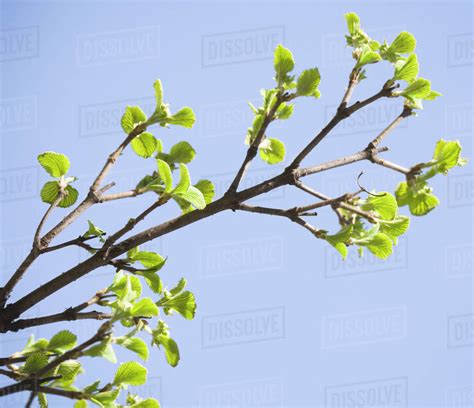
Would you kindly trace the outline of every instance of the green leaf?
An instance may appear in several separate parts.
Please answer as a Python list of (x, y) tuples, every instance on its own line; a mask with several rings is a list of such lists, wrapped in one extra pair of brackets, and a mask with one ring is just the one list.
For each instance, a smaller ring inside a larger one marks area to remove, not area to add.
[(351, 36), (353, 36), (357, 34), (360, 29), (360, 19), (356, 13), (352, 12), (345, 14), (345, 18), (347, 23), (348, 30)]
[(121, 124), (122, 128), (126, 134), (130, 134), (130, 132), (134, 129), (136, 125), (146, 122), (147, 118), (145, 114), (140, 107), (136, 106), (127, 106), (124, 114), (121, 119)]
[(347, 257), (348, 251), (346, 243), (350, 240), (353, 228), (351, 224), (350, 226), (343, 227), (340, 231), (333, 235), (326, 235), (325, 237), (326, 241), (334, 247), (341, 255), (344, 259)]
[(136, 317), (147, 317), (147, 318), (158, 315), (158, 308), (154, 302), (149, 298), (143, 298), (138, 302), (133, 305), (130, 311), (131, 316)]
[(169, 290), (169, 293), (173, 296), (177, 295), (178, 294), (183, 291), (186, 286), (187, 282), (188, 281), (184, 278), (181, 278), (177, 285), (173, 288)]
[(155, 112), (161, 113), (161, 111), (163, 103), (163, 93), (162, 84), (160, 80), (159, 79), (155, 81), (153, 85), (154, 87), (156, 103), (156, 107)]
[(175, 163), (187, 163), (191, 162), (194, 158), (196, 153), (192, 146), (186, 141), (181, 141), (171, 147), (169, 154), (170, 159)]
[(66, 155), (58, 153), (49, 151), (44, 153), (43, 153), (38, 156), (38, 161), (43, 168), (47, 171), (47, 173), (53, 177), (59, 178), (60, 177), (66, 175), (70, 167), (70, 161)]
[(118, 344), (137, 354), (142, 360), (146, 361), (149, 356), (149, 352), (147, 344), (141, 338), (135, 337), (120, 337), (116, 339), (117, 344)]
[(50, 339), (48, 347), (49, 350), (59, 350), (63, 352), (73, 348), (76, 345), (77, 337), (76, 335), (67, 330), (62, 330), (56, 334)]
[(163, 347), (168, 364), (172, 366), (172, 367), (176, 367), (180, 359), (180, 355), (178, 346), (176, 342), (171, 338), (167, 336), (159, 335), (154, 337), (154, 341)]
[(139, 402), (129, 406), (131, 407), (129, 408), (160, 408), (160, 405), (156, 399), (150, 398), (148, 398), (144, 400)]
[(196, 188), (201, 192), (204, 198), (205, 203), (208, 204), (212, 202), (215, 193), (215, 189), (214, 185), (210, 180), (202, 179), (197, 182), (194, 186)]
[(276, 48), (274, 52), (274, 67), (276, 74), (275, 78), (279, 86), (289, 81), (288, 73), (290, 73), (294, 68), (294, 61), (293, 56), (290, 50), (279, 44)]
[(136, 362), (132, 362), (122, 363), (116, 372), (113, 383), (115, 385), (128, 385), (137, 386), (141, 385), (145, 383), (147, 378), (147, 371), (145, 367)]
[(366, 199), (364, 204), (362, 204), (361, 208), (366, 211), (376, 211), (380, 217), (384, 220), (392, 220), (396, 216), (398, 208), (397, 201), (395, 197), (391, 194), (387, 192), (383, 192), (373, 196), (371, 195)]
[(397, 238), (405, 233), (408, 229), (410, 222), (410, 218), (402, 215), (390, 221), (382, 221), (380, 224), (380, 231), (386, 235), (391, 239), (394, 244), (397, 244)]
[(297, 81), (297, 94), (301, 96), (310, 96), (314, 95), (315, 91), (316, 91), (321, 79), (320, 74), (318, 68), (311, 68), (313, 69), (308, 69), (302, 72)]
[(193, 186), (189, 186), (188, 190), (185, 192), (181, 192), (183, 193), (176, 194), (176, 196), (184, 200), (192, 205), (197, 209), (201, 210), (205, 208), (206, 206), (206, 202), (204, 198), (203, 193), (197, 188)]
[(400, 60), (396, 62), (395, 67), (395, 72), (392, 80), (403, 80), (409, 83), (414, 82), (417, 76), (418, 76), (419, 66), (416, 54), (412, 54), (405, 60)]
[(192, 128), (195, 122), (195, 116), (193, 110), (189, 107), (184, 107), (173, 115), (166, 118), (166, 123), (170, 124), (182, 126), (188, 128)]
[(378, 233), (367, 243), (362, 246), (366, 246), (370, 252), (378, 258), (382, 259), (386, 259), (391, 255), (393, 248), (392, 240), (388, 236), (383, 233)]
[(36, 352), (27, 357), (24, 365), (21, 367), (21, 371), (26, 374), (31, 374), (35, 373), (40, 370), (48, 364), (48, 356), (43, 352)]
[(159, 306), (175, 310), (185, 318), (191, 321), (194, 317), (196, 309), (195, 297), (190, 291), (186, 291), (164, 302), (163, 303), (159, 302)]
[(364, 66), (365, 65), (376, 63), (381, 60), (381, 56), (376, 52), (372, 50), (372, 48), (367, 44), (362, 47), (360, 56), (356, 65), (356, 68), (360, 68)]
[(391, 44), (389, 48), (389, 51), (396, 53), (402, 54), (406, 54), (414, 52), (416, 45), (416, 39), (411, 33), (407, 32), (401, 32), (395, 39)]
[(139, 274), (144, 277), (145, 281), (151, 290), (155, 293), (161, 294), (163, 290), (163, 284), (159, 275), (158, 275), (154, 272), (143, 272)]
[(281, 103), (276, 112), (275, 113), (275, 117), (282, 120), (290, 118), (292, 115), (294, 110), (294, 106), (293, 104), (289, 105), (285, 103)]
[(431, 89), (431, 82), (428, 80), (422, 78), (418, 78), (401, 92), (395, 93), (410, 98), (418, 98), (423, 99), (430, 95)]
[(102, 341), (102, 342), (91, 347), (84, 351), (84, 356), (95, 357), (101, 357), (113, 363), (117, 362), (116, 356), (112, 346), (109, 341)]
[(87, 401), (85, 400), (79, 400), (75, 403), (74, 408), (87, 408), (88, 406)]
[(85, 237), (85, 238), (94, 236), (95, 237), (100, 237), (102, 242), (106, 242), (105, 241), (102, 237), (107, 233), (101, 229), (93, 224), (92, 221), (88, 220), (88, 231), (82, 236)]
[(91, 398), (91, 401), (97, 404), (99, 403), (101, 407), (108, 408), (116, 408), (115, 402), (120, 392), (120, 388), (116, 388), (109, 391), (105, 391), (95, 394), (93, 398)]
[(273, 138), (266, 138), (259, 146), (260, 157), (266, 162), (271, 165), (279, 163), (284, 160), (285, 156), (285, 145), (280, 140)]
[(450, 169), (456, 166), (462, 166), (466, 164), (466, 160), (460, 157), (462, 147), (459, 141), (447, 141), (442, 139), (437, 142), (433, 158), (434, 163), (433, 168), (437, 173), (447, 174)]
[(431, 91), (424, 99), (427, 100), (432, 101), (430, 100), (434, 100), (438, 97), (443, 95), (442, 94), (436, 91), (432, 90)]
[(37, 398), (38, 396), (38, 401), (40, 408), (48, 408), (48, 403), (47, 399), (46, 394), (42, 393), (38, 393)]
[(158, 159), (157, 158), (158, 170), (159, 174), (165, 185), (165, 192), (169, 192), (172, 190), (173, 186), (172, 173), (170, 168), (168, 164), (164, 160)]
[(57, 381), (61, 382), (68, 382), (73, 381), (76, 377), (82, 370), (81, 364), (75, 360), (67, 360), (59, 365), (57, 373), (59, 375), (62, 377)]
[(425, 182), (420, 184), (409, 188), (406, 182), (400, 182), (395, 192), (398, 204), (400, 206), (408, 205), (410, 210), (411, 214), (418, 216), (422, 216), (433, 210), (437, 206), (439, 205), (439, 199), (432, 193), (432, 189), (427, 186)]
[(157, 139), (150, 133), (144, 132), (134, 138), (131, 142), (131, 146), (134, 152), (138, 155), (144, 158), (150, 158), (156, 150), (158, 145)]
[(146, 251), (139, 251), (132, 255), (133, 256), (128, 255), (128, 259), (134, 262), (140, 262), (145, 268), (149, 269), (153, 269), (158, 268), (155, 270), (161, 269), (167, 260), (157, 253)]
[(178, 194), (188, 191), (189, 188), (191, 183), (191, 180), (189, 172), (185, 164), (181, 163), (179, 163), (180, 169), (180, 179), (178, 183), (174, 189), (171, 191), (171, 195)]
[[(49, 204), (53, 204), (57, 197), (60, 191), (59, 183), (56, 181), (51, 181), (45, 183), (42, 188), (40, 194), (42, 201)], [(67, 195), (59, 202), (58, 206), (62, 208), (66, 208), (72, 206), (77, 200), (79, 194), (77, 190), (68, 184), (65, 188), (65, 192)]]

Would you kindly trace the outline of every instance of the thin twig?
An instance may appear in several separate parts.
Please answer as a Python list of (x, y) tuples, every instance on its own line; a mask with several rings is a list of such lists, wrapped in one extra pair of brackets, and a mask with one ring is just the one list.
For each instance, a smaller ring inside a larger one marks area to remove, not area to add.
[(243, 162), (231, 184), (226, 193), (226, 194), (230, 195), (235, 194), (241, 181), (244, 176), (247, 169), (252, 161), (258, 153), (258, 149), (265, 136), (265, 133), (269, 124), (274, 120), (275, 114), (280, 105), (285, 101), (285, 95), (280, 93), (276, 95), (276, 100), (270, 111), (265, 114), (262, 125), (254, 139), (252, 143), (250, 144)]

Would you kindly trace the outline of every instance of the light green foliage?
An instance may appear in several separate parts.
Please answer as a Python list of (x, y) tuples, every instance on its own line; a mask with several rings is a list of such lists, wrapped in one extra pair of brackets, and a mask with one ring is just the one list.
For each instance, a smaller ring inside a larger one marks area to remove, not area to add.
[(138, 124), (145, 123), (147, 120), (146, 114), (142, 111), (140, 107), (136, 106), (127, 106), (125, 111), (121, 119), (121, 123), (123, 131), (127, 134), (131, 133), (132, 131)]
[(267, 138), (259, 145), (260, 156), (263, 160), (269, 164), (275, 164), (279, 163), (284, 160), (285, 156), (285, 146), (280, 140), (273, 138)]
[(146, 382), (147, 374), (147, 369), (136, 362), (128, 362), (120, 365), (116, 372), (113, 383), (115, 385), (127, 385), (138, 386), (143, 384)]
[(300, 96), (314, 96), (319, 98), (320, 94), (317, 88), (320, 82), (321, 77), (318, 68), (311, 68), (313, 69), (308, 69), (302, 72), (298, 78), (297, 83), (297, 94)]
[(152, 134), (148, 132), (144, 132), (134, 138), (131, 142), (131, 146), (135, 153), (140, 156), (144, 158), (151, 157), (156, 150), (158, 146), (158, 142), (156, 138)]
[(38, 161), (42, 167), (46, 170), (49, 175), (56, 178), (59, 178), (66, 175), (70, 167), (70, 162), (68, 158), (63, 154), (52, 152), (46, 152), (38, 155)]
[(107, 233), (95, 225), (92, 221), (88, 220), (88, 229), (85, 234), (83, 234), (84, 239), (85, 238), (92, 237), (98, 237), (101, 242), (105, 242), (104, 235)]
[[(393, 245), (398, 244), (398, 237), (407, 231), (409, 224), (409, 218), (398, 214), (398, 207), (396, 198), (391, 194), (387, 192), (383, 192), (367, 196), (369, 197), (364, 200), (358, 199), (351, 201), (351, 206), (366, 213), (368, 218), (364, 218), (359, 214), (349, 211), (341, 211), (340, 214), (347, 224), (343, 227), (336, 234), (330, 235), (326, 234), (323, 238), (331, 244), (345, 259), (348, 253), (348, 246), (355, 245), (362, 249), (364, 246), (378, 258), (385, 259), (390, 256), (393, 250)], [(371, 225), (367, 226), (367, 219), (371, 221)]]
[(462, 147), (458, 141), (446, 141), (442, 139), (437, 142), (432, 160), (420, 166), (424, 171), (399, 184), (395, 192), (397, 200), (399, 206), (408, 206), (411, 214), (418, 216), (425, 215), (439, 205), (439, 200), (432, 192), (432, 188), (428, 185), (427, 181), (438, 174), (446, 175), (454, 166), (462, 166), (466, 164), (466, 160), (461, 157), (461, 153)]
[(274, 59), (275, 79), (279, 87), (290, 84), (294, 77), (288, 76), (288, 75), (294, 68), (295, 63), (291, 51), (286, 48), (281, 44), (276, 47), (274, 55)]
[(70, 160), (63, 154), (52, 152), (46, 152), (38, 155), (38, 161), (49, 175), (58, 179), (55, 181), (49, 181), (44, 184), (40, 192), (40, 196), (43, 202), (49, 204), (53, 204), (56, 200), (62, 191), (63, 197), (57, 205), (62, 208), (66, 208), (72, 206), (77, 200), (79, 192), (69, 184), (77, 179), (74, 177), (65, 177), (70, 167)]

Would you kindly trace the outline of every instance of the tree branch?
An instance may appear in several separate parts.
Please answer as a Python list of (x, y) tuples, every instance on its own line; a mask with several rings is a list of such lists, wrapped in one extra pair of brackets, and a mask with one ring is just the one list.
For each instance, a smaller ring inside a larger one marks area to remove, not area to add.
[[(96, 253), (86, 260), (47, 282), (15, 302), (6, 307), (1, 317), (0, 328), (8, 326), (8, 322), (16, 318), (22, 313), (52, 294), (76, 280), (96, 269), (106, 265), (113, 259), (133, 248), (144, 243), (226, 210), (234, 208), (236, 204), (244, 202), (254, 197), (259, 196), (282, 186), (294, 184), (296, 178), (302, 177), (368, 159), (372, 153), (364, 151), (316, 166), (303, 169), (292, 170), (288, 168), (278, 175), (246, 189), (236, 193), (234, 197), (226, 195), (209, 204), (202, 210), (195, 210), (167, 221), (163, 223), (140, 232), (114, 245), (107, 249), (107, 256), (104, 260), (103, 253)], [(382, 152), (389, 149), (385, 147), (377, 148), (376, 152)]]
[(296, 157), (290, 165), (289, 167), (293, 169), (297, 168), (305, 157), (323, 140), (338, 123), (347, 118), (355, 112), (364, 107), (384, 97), (390, 96), (395, 88), (393, 87), (386, 87), (384, 86), (378, 93), (362, 101), (359, 101), (348, 107), (344, 106), (344, 101), (347, 97), (344, 98), (337, 110), (336, 114), (326, 126), (318, 133)]
[(248, 149), (244, 160), (236, 175), (226, 193), (226, 194), (231, 195), (235, 194), (240, 183), (245, 174), (245, 173), (251, 162), (254, 159), (258, 152), (258, 148), (265, 137), (265, 133), (268, 126), (274, 119), (275, 114), (280, 105), (287, 100), (289, 100), (289, 96), (284, 94), (279, 93), (276, 95), (276, 99), (275, 103), (268, 113), (266, 113), (261, 127), (258, 132)]

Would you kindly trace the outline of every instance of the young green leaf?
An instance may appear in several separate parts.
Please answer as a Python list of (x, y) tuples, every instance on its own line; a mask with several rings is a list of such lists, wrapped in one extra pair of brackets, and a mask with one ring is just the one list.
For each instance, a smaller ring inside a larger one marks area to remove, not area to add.
[(177, 163), (187, 163), (191, 162), (194, 158), (196, 153), (192, 146), (186, 141), (181, 141), (174, 145), (170, 148), (169, 156), (172, 162)]
[(432, 193), (432, 189), (425, 183), (421, 183), (418, 185), (411, 186), (409, 187), (406, 182), (400, 182), (395, 192), (398, 204), (400, 206), (408, 205), (411, 213), (416, 216), (422, 216), (433, 210), (435, 207), (439, 205), (439, 199)]
[(392, 80), (403, 80), (409, 83), (413, 82), (416, 78), (419, 70), (419, 66), (416, 54), (412, 54), (405, 60), (400, 60), (395, 63), (395, 72)]
[(186, 291), (166, 301), (162, 302), (158, 302), (158, 305), (167, 308), (177, 311), (180, 314), (185, 318), (189, 320), (193, 319), (195, 314), (196, 308), (195, 297), (190, 291)]
[(197, 182), (194, 186), (196, 188), (201, 192), (204, 198), (205, 203), (208, 204), (212, 202), (215, 193), (215, 189), (214, 185), (210, 180), (202, 179)]
[(392, 240), (386, 235), (382, 233), (378, 233), (369, 241), (363, 245), (378, 258), (385, 260), (392, 254), (393, 248)]
[(136, 125), (146, 122), (147, 118), (145, 114), (140, 107), (136, 106), (127, 106), (124, 114), (121, 119), (121, 124), (122, 128), (126, 134), (130, 134), (130, 132), (134, 129)]
[(130, 315), (134, 317), (145, 317), (147, 318), (158, 315), (158, 308), (154, 302), (149, 298), (143, 298), (138, 302), (133, 305), (130, 311)]
[(434, 163), (433, 168), (437, 173), (447, 174), (450, 169), (456, 166), (462, 166), (466, 164), (466, 160), (461, 157), (462, 146), (459, 141), (448, 141), (441, 139), (437, 142), (433, 158)]
[(356, 68), (360, 68), (364, 66), (365, 65), (376, 63), (381, 60), (381, 56), (376, 52), (372, 50), (372, 48), (368, 45), (366, 44), (362, 46), (361, 52), (358, 61), (356, 65)]
[(161, 179), (163, 180), (165, 187), (165, 192), (168, 193), (172, 190), (173, 186), (173, 184), (172, 173), (169, 165), (164, 160), (158, 159), (157, 158), (158, 170)]
[(95, 225), (94, 225), (92, 221), (88, 220), (88, 229), (85, 234), (83, 234), (84, 239), (85, 238), (92, 237), (99, 237), (101, 242), (105, 242), (105, 239), (102, 237), (107, 233), (101, 229)]
[(271, 165), (279, 163), (284, 160), (285, 156), (285, 145), (280, 140), (273, 138), (266, 138), (259, 146), (260, 157), (266, 162)]
[(391, 239), (394, 244), (397, 244), (397, 240), (399, 236), (403, 235), (408, 229), (410, 223), (410, 219), (409, 217), (401, 215), (390, 221), (381, 221), (380, 226), (380, 231), (386, 235)]
[(294, 106), (293, 104), (289, 105), (285, 103), (280, 104), (280, 105), (275, 113), (275, 117), (282, 120), (290, 118), (292, 115), (294, 110)]
[(27, 357), (24, 365), (20, 369), (22, 373), (28, 374), (32, 374), (40, 370), (48, 364), (48, 356), (43, 352), (36, 352)]
[(145, 268), (150, 269), (154, 269), (159, 270), (165, 263), (167, 260), (157, 253), (146, 251), (139, 251), (134, 254), (129, 254), (128, 257), (130, 261), (136, 262), (140, 262)]
[(315, 92), (316, 91), (321, 79), (320, 74), (318, 68), (311, 68), (313, 69), (308, 69), (302, 72), (297, 81), (297, 94), (301, 96), (314, 96)]
[(377, 195), (370, 195), (360, 207), (365, 211), (376, 211), (380, 217), (384, 220), (393, 220), (397, 213), (398, 207), (396, 199), (393, 195), (387, 192), (383, 192), (381, 193), (377, 193)]
[(180, 169), (180, 179), (178, 183), (174, 189), (171, 192), (172, 195), (183, 193), (185, 193), (189, 189), (191, 182), (191, 180), (189, 172), (185, 164), (181, 163), (179, 163)]
[(122, 363), (116, 372), (114, 379), (113, 384), (118, 386), (127, 385), (137, 386), (141, 385), (145, 383), (147, 378), (147, 371), (145, 367), (136, 362), (132, 362)]
[(163, 347), (168, 364), (172, 366), (172, 367), (176, 367), (180, 359), (180, 355), (178, 346), (176, 342), (171, 338), (167, 336), (162, 335), (158, 335), (153, 337), (154, 342), (159, 345)]
[(343, 227), (340, 231), (333, 235), (327, 235), (324, 237), (328, 243), (332, 245), (341, 255), (344, 259), (347, 257), (348, 251), (346, 243), (350, 240), (353, 228), (350, 224), (349, 226)]
[(276, 75), (275, 78), (279, 87), (285, 83), (289, 80), (288, 74), (293, 70), (294, 66), (294, 61), (293, 56), (290, 50), (279, 44), (276, 48), (274, 52), (274, 67)]
[(100, 343), (92, 346), (83, 352), (85, 356), (94, 357), (101, 357), (113, 363), (117, 362), (116, 356), (112, 346), (109, 341), (103, 341)]
[(348, 30), (351, 36), (355, 35), (359, 32), (360, 28), (360, 19), (356, 13), (352, 12), (345, 14), (345, 18), (347, 23)]
[(122, 337), (116, 338), (116, 342), (120, 345), (137, 354), (142, 360), (146, 361), (149, 356), (149, 352), (148, 347), (144, 340), (140, 338), (136, 337), (126, 337)]
[(134, 152), (141, 157), (146, 158), (151, 157), (156, 150), (158, 143), (156, 138), (150, 133), (144, 132), (134, 138), (131, 142), (131, 146)]
[(58, 350), (64, 352), (74, 347), (76, 343), (77, 339), (76, 335), (67, 330), (62, 330), (53, 336), (49, 341), (48, 350)]
[(47, 173), (53, 177), (59, 178), (60, 177), (66, 175), (70, 167), (70, 162), (67, 156), (63, 154), (49, 151), (44, 153), (43, 153), (38, 156), (38, 161), (43, 168), (47, 171)]
[(195, 116), (193, 110), (189, 107), (184, 107), (173, 115), (167, 117), (165, 121), (169, 124), (177, 125), (182, 126), (188, 128), (192, 128), (195, 122)]
[(160, 405), (156, 399), (150, 398), (148, 398), (146, 399), (129, 406), (129, 408), (160, 408)]
[(60, 364), (58, 368), (57, 374), (62, 377), (57, 381), (60, 383), (65, 383), (70, 382), (74, 380), (78, 374), (82, 372), (82, 368), (80, 363), (75, 360), (67, 360)]
[(400, 95), (410, 98), (416, 98), (423, 99), (430, 95), (431, 87), (431, 81), (421, 78), (420, 77), (403, 90), (399, 92), (394, 93)]
[(206, 206), (206, 202), (203, 193), (197, 188), (193, 186), (189, 186), (188, 190), (175, 195), (175, 196), (180, 198), (189, 203), (197, 209), (201, 210), (205, 208)]
[[(55, 181), (51, 181), (45, 183), (41, 189), (40, 194), (42, 201), (49, 204), (53, 204), (58, 196), (60, 192), (59, 182)], [(59, 202), (58, 206), (62, 208), (66, 208), (72, 206), (77, 200), (79, 194), (77, 190), (68, 184), (64, 189), (66, 196)]]
[(400, 54), (406, 54), (414, 52), (416, 45), (416, 39), (411, 33), (407, 32), (401, 32), (390, 45), (389, 50), (392, 52)]

